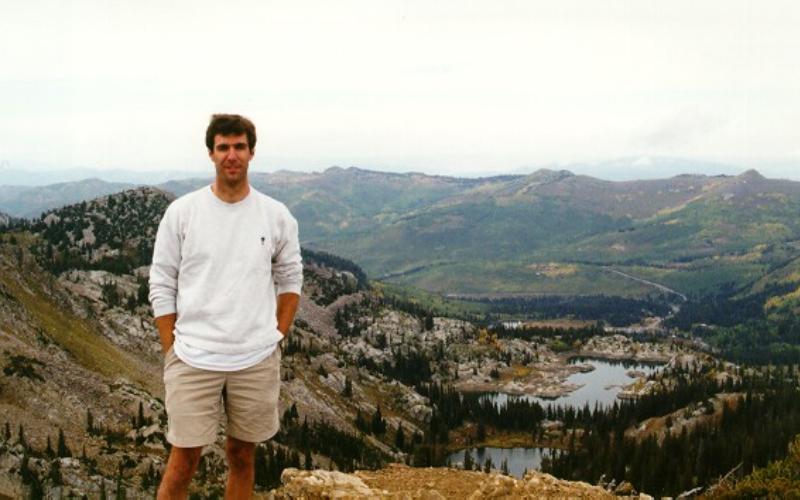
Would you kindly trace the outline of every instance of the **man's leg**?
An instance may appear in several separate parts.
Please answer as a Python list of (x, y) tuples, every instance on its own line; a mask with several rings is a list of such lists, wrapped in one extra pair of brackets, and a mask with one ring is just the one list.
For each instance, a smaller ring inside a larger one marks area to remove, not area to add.
[(173, 499), (185, 499), (187, 496), (187, 491), (199, 463), (201, 457), (202, 447), (184, 448), (174, 447), (173, 445), (158, 492), (157, 497), (160, 500)]
[(278, 431), (279, 423), (278, 417), (280, 386), (280, 352), (277, 348), (274, 353), (258, 364), (246, 369), (228, 373), (224, 400), (226, 412), (228, 416), (226, 450), (229, 466), (229, 475), (226, 494), (228, 499), (250, 498), (254, 484), (255, 470), (255, 450), (256, 444), (269, 439)]
[(254, 459), (255, 443), (247, 442), (228, 436), (226, 442), (226, 453), (229, 469), (225, 498), (228, 500), (235, 499), (250, 499), (253, 490), (255, 474)]

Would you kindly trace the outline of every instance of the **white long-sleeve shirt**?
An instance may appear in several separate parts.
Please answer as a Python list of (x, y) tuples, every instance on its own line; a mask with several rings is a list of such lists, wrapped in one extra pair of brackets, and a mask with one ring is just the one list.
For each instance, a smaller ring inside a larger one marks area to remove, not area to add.
[(166, 211), (158, 228), (150, 274), (150, 298), (155, 318), (177, 312), (175, 331), (176, 342), (208, 353), (245, 356), (258, 351), (264, 352), (281, 340), (282, 335), (277, 328), (276, 307), (276, 293), (300, 293), (302, 285), (302, 268), (297, 223), (285, 205), (251, 188), (249, 195), (237, 203), (227, 203), (221, 200), (207, 186), (175, 200)]

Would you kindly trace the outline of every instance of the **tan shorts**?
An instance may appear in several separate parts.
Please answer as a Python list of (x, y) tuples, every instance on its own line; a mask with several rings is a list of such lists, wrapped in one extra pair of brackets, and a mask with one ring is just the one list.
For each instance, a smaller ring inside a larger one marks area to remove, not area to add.
[(223, 406), (227, 417), (227, 435), (242, 441), (257, 443), (271, 438), (279, 429), (280, 359), (280, 347), (276, 347), (275, 351), (260, 363), (244, 370), (228, 372), (203, 370), (188, 365), (177, 356), (171, 347), (164, 359), (165, 404), (168, 418), (167, 439), (174, 447), (197, 447), (215, 443)]

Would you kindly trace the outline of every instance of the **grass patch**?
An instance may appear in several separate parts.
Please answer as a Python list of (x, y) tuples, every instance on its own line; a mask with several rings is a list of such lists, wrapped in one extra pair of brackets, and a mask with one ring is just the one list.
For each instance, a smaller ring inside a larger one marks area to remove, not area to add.
[(6, 273), (0, 276), (0, 281), (28, 313), (38, 327), (50, 338), (76, 359), (79, 364), (90, 370), (111, 378), (123, 377), (150, 389), (154, 389), (152, 380), (131, 360), (110, 342), (98, 334), (86, 321), (76, 317), (59, 306), (51, 299), (41, 283), (47, 280), (45, 276), (37, 283), (33, 279), (25, 280), (24, 285), (30, 292), (23, 290), (19, 283), (14, 282)]

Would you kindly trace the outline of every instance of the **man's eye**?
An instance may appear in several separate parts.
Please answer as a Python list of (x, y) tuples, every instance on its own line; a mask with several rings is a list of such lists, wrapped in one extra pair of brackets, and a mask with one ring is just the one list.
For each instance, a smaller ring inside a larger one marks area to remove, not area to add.
[(235, 146), (236, 150), (244, 150), (246, 149), (246, 145), (244, 144), (238, 144)]

